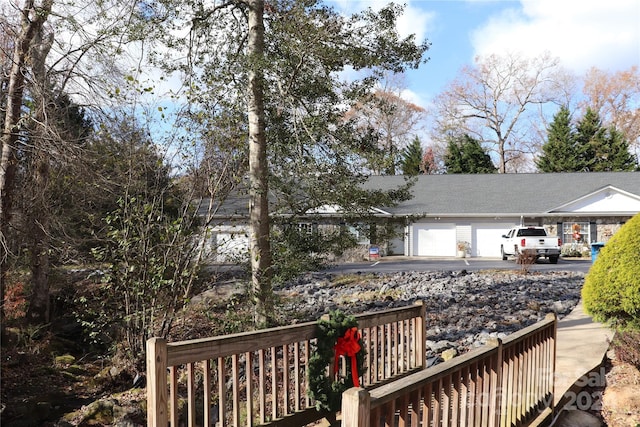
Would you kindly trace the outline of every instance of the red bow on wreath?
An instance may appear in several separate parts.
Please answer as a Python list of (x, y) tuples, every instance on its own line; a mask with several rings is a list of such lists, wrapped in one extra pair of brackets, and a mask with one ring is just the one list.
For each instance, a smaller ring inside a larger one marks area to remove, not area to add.
[(357, 369), (357, 365), (356, 354), (362, 349), (359, 343), (360, 337), (357, 327), (352, 327), (345, 332), (344, 336), (338, 338), (335, 346), (334, 347), (335, 354), (334, 371), (334, 376), (339, 370), (339, 358), (343, 355), (351, 358), (351, 369), (353, 384), (355, 387), (359, 387), (359, 377)]

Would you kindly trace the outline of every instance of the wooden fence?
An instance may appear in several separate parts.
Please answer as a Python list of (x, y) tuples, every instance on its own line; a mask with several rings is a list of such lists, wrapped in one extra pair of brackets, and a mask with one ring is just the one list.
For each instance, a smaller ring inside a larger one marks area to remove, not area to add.
[[(152, 338), (147, 343), (147, 404), (148, 426), (212, 426), (253, 426), (258, 425), (299, 427), (326, 418), (335, 420), (335, 414), (317, 411), (307, 395), (307, 375), (308, 363), (316, 337), (317, 321), (301, 324), (210, 338), (169, 343), (159, 338)], [(425, 338), (425, 308), (421, 302), (416, 305), (356, 316), (366, 351), (366, 372), (360, 380), (365, 387), (380, 384), (424, 368), (426, 363)]]
[(371, 390), (352, 388), (343, 394), (342, 409), (342, 427), (416, 426), (525, 426), (539, 416), (552, 411), (554, 389), (556, 318), (552, 313), (544, 320), (495, 342), (430, 368), (418, 372)]

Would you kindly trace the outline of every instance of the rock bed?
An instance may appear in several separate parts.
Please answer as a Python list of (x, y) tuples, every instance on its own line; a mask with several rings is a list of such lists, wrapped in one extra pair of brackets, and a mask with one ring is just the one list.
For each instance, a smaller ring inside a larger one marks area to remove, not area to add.
[(428, 358), (431, 364), (438, 362), (443, 352), (461, 354), (472, 348), (485, 344), (489, 338), (505, 336), (543, 319), (547, 313), (556, 313), (560, 319), (570, 312), (579, 303), (584, 274), (565, 272), (523, 274), (516, 271), (462, 272), (405, 272), (393, 274), (363, 274), (344, 276), (326, 275), (315, 273), (304, 276), (278, 290), (285, 300), (284, 308), (286, 313), (298, 313), (298, 318), (313, 320), (333, 310), (340, 310), (349, 314), (383, 310), (407, 305), (419, 300), (425, 301), (427, 312), (427, 336)]

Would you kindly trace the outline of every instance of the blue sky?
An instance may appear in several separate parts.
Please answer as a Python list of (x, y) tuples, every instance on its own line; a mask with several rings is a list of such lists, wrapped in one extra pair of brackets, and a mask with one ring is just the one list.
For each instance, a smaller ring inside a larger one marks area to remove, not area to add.
[[(445, 86), (454, 79), (461, 67), (472, 64), (476, 56), (506, 53), (524, 53), (535, 57), (546, 51), (561, 60), (561, 65), (568, 71), (580, 78), (591, 66), (612, 72), (626, 70), (635, 65), (640, 67), (640, 0), (395, 0), (399, 4), (405, 4), (405, 13), (398, 23), (398, 31), (403, 35), (416, 34), (418, 40), (428, 40), (432, 46), (426, 54), (431, 59), (418, 70), (407, 72), (405, 80), (408, 89), (403, 93), (405, 99), (427, 108), (435, 96), (444, 90)], [(392, 0), (323, 0), (328, 4), (348, 15), (368, 7), (379, 9)], [(168, 80), (170, 86), (179, 86), (179, 79), (174, 76)]]
[[(612, 71), (626, 70), (635, 65), (640, 66), (640, 0), (514, 0), (491, 1), (487, 0), (404, 0), (407, 11), (397, 27), (402, 34), (415, 33), (419, 39), (427, 39), (432, 45), (427, 54), (431, 59), (418, 70), (407, 73), (406, 82), (409, 90), (405, 96), (423, 106), (427, 106), (433, 97), (444, 89), (445, 85), (452, 80), (462, 66), (471, 64), (475, 56), (511, 52), (521, 52), (533, 55), (547, 51), (560, 59), (562, 66), (579, 77), (591, 67)], [(331, 4), (346, 13), (360, 10), (365, 7), (377, 8), (388, 2), (379, 0), (332, 0)]]

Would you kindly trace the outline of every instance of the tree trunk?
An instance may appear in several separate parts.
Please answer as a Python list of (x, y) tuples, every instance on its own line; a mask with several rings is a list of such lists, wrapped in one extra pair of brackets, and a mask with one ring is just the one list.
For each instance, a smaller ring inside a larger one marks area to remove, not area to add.
[(387, 141), (387, 145), (389, 152), (389, 162), (387, 166), (387, 174), (391, 175), (395, 175), (396, 171), (395, 170), (395, 150), (394, 143), (392, 137), (390, 133), (388, 133), (386, 137)]
[(49, 255), (50, 243), (49, 236), (49, 214), (48, 209), (44, 202), (46, 190), (49, 183), (49, 161), (44, 152), (39, 152), (36, 156), (33, 181), (34, 189), (34, 209), (27, 215), (29, 223), (31, 238), (30, 248), (31, 252), (31, 274), (32, 290), (27, 312), (27, 321), (34, 325), (47, 323), (50, 319), (50, 289), (48, 280), (50, 268)]
[(498, 173), (502, 174), (506, 173), (506, 165), (507, 161), (506, 156), (506, 150), (505, 148), (506, 142), (501, 139), (500, 138), (498, 145), (499, 148), (498, 153), (499, 160)]
[(250, 250), (252, 274), (252, 290), (255, 306), (254, 321), (258, 327), (271, 325), (273, 317), (273, 301), (270, 240), (269, 239), (270, 224), (268, 206), (268, 171), (266, 151), (265, 119), (264, 114), (264, 83), (263, 72), (264, 50), (264, 25), (263, 20), (264, 0), (248, 0), (249, 8), (248, 20), (249, 28), (248, 47), (249, 65), (248, 102), (249, 140), (249, 165), (250, 187), (249, 200), (250, 226)]
[(39, 31), (34, 39), (30, 52), (30, 57), (33, 79), (34, 122), (29, 131), (29, 137), (32, 142), (31, 205), (29, 211), (25, 213), (28, 231), (31, 238), (30, 250), (32, 258), (31, 263), (31, 277), (32, 287), (27, 314), (27, 321), (35, 325), (50, 322), (50, 289), (49, 282), (50, 262), (49, 258), (50, 246), (50, 204), (48, 200), (50, 177), (50, 151), (47, 141), (47, 135), (52, 133), (51, 128), (56, 125), (48, 119), (49, 113), (48, 108), (52, 99), (49, 82), (47, 77), (46, 60), (54, 41), (53, 33), (49, 33), (45, 38)]
[[(34, 6), (35, 0), (26, 0), (22, 12), (21, 30), (16, 41), (12, 59), (12, 65), (6, 97), (7, 101), (2, 138), (2, 152), (0, 160), (0, 302), (4, 302), (4, 294), (8, 253), (6, 251), (6, 235), (10, 218), (16, 163), (15, 151), (19, 136), (21, 112), (23, 102), (27, 59), (32, 45), (35, 38), (40, 31), (52, 8), (53, 0), (43, 0), (40, 7)], [(4, 320), (4, 310), (1, 311), (2, 320)], [(5, 322), (1, 321), (2, 328)]]

